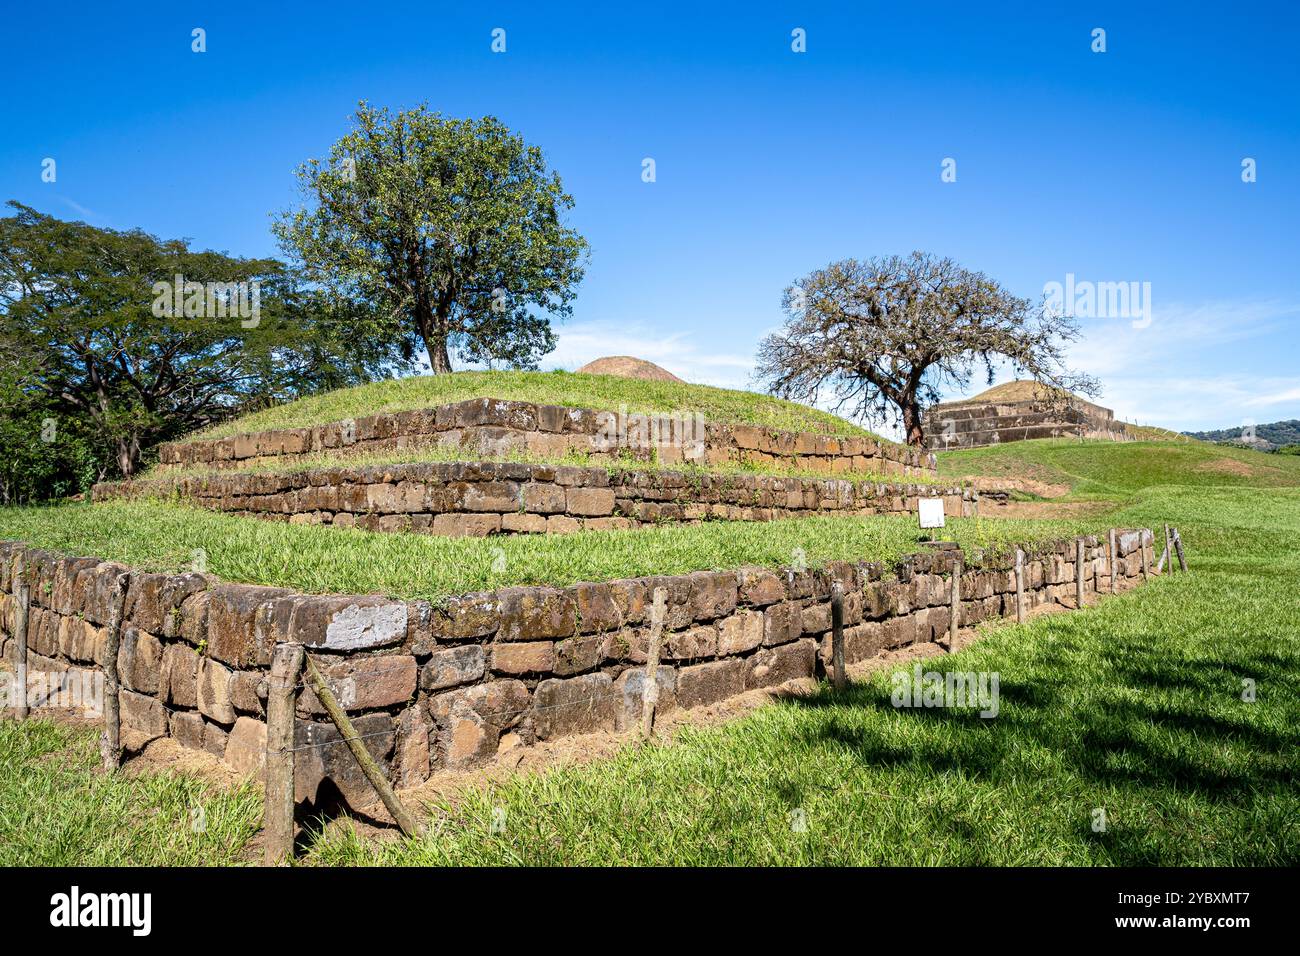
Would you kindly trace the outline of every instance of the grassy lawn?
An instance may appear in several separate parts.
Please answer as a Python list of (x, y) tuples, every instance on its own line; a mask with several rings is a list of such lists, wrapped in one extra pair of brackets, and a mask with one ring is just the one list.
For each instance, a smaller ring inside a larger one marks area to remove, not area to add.
[(304, 427), (379, 413), (415, 409), (485, 396), (504, 399), (617, 411), (623, 406), (633, 413), (700, 413), (709, 421), (752, 424), (777, 430), (803, 431), (840, 436), (865, 436), (871, 433), (832, 414), (798, 404), (755, 393), (676, 382), (651, 381), (604, 375), (577, 374), (563, 371), (545, 372), (489, 371), (393, 379), (335, 391), (253, 413), (196, 434), (193, 438), (218, 438), (249, 431)]
[[(756, 565), (791, 565), (800, 550), (810, 566), (837, 559), (894, 561), (917, 550), (920, 534), (913, 516), (813, 517), (767, 522), (707, 522), (696, 525), (664, 525), (624, 531), (588, 531), (565, 535), (516, 535), (487, 538), (460, 538), (293, 525), (231, 516), (171, 502), (112, 502), (0, 510), (0, 539), (13, 539), (65, 553), (105, 557), (151, 571), (189, 569), (196, 549), (206, 552), (208, 571), (225, 580), (289, 587), (311, 593), (382, 593), (397, 597), (435, 599), (445, 595), (518, 584), (556, 584)], [(1108, 527), (1101, 522), (957, 519), (948, 522), (947, 537), (971, 548), (1063, 537)]]
[(261, 790), (253, 786), (223, 789), (182, 774), (109, 775), (101, 770), (96, 734), (40, 721), (0, 723), (0, 866), (119, 865), (229, 865), (243, 862), (243, 849), (260, 824)]
[(1117, 499), (1139, 489), (1159, 485), (1208, 488), (1220, 486), (1269, 488), (1300, 486), (1300, 457), (1271, 454), (1194, 441), (1182, 442), (1148, 441), (1122, 443), (1060, 439), (1045, 439), (938, 454), (939, 481), (956, 481), (976, 475), (1030, 477), (1044, 482), (1070, 484), (1073, 497)]

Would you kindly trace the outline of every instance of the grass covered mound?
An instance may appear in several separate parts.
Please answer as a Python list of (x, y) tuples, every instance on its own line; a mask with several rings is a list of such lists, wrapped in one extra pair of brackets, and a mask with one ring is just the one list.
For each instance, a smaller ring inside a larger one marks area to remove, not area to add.
[(956, 482), (973, 476), (1027, 478), (1054, 484), (1068, 484), (1074, 497), (1115, 499), (1152, 486), (1273, 488), (1300, 486), (1300, 457), (1270, 455), (1251, 450), (1191, 441), (1186, 443), (1158, 441), (1126, 442), (1085, 441), (1066, 439), (1038, 439), (982, 448), (937, 453), (939, 482)]
[[(309, 593), (381, 593), (400, 598), (434, 600), (447, 595), (521, 584), (555, 585), (756, 565), (778, 567), (806, 560), (811, 567), (829, 560), (896, 560), (919, 549), (920, 534), (913, 516), (814, 517), (765, 522), (708, 522), (696, 525), (668, 525), (624, 531), (587, 531), (564, 535), (516, 535), (487, 538), (458, 538), (294, 525), (231, 516), (171, 503), (141, 501), (0, 510), (0, 537), (63, 553), (116, 560), (144, 570), (163, 571), (189, 570), (196, 550), (204, 551), (209, 572), (224, 580), (286, 587)], [(1100, 524), (1056, 521), (1002, 521), (950, 518), (945, 536), (971, 548), (1064, 537), (1099, 530)]]
[(699, 413), (709, 421), (755, 425), (775, 430), (809, 432), (831, 436), (880, 438), (838, 416), (797, 403), (755, 393), (677, 382), (647, 380), (566, 372), (470, 371), (436, 376), (421, 376), (387, 380), (321, 394), (240, 417), (190, 436), (190, 440), (221, 438), (246, 432), (308, 427), (351, 418), (423, 408), (480, 397), (616, 411), (625, 406), (630, 413)]

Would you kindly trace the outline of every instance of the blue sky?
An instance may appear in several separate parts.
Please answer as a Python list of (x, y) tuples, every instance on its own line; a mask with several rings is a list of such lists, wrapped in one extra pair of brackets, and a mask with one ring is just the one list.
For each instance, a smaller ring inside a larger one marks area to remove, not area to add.
[[(550, 364), (572, 368), (602, 354), (640, 354), (693, 381), (745, 387), (759, 338), (781, 324), (781, 292), (792, 280), (835, 259), (924, 250), (952, 257), (1035, 299), (1051, 281), (1150, 282), (1151, 322), (1087, 317), (1073, 361), (1103, 382), (1102, 402), (1127, 419), (1187, 430), (1300, 417), (1300, 241), (1300, 60), (1293, 47), (1300, 16), (1286, 5), (1104, 4), (833, 4), (424, 4), (218, 4), (16, 6), (7, 11), (0, 47), (3, 194), (56, 215), (119, 228), (134, 227), (240, 255), (276, 255), (268, 217), (295, 202), (293, 168), (328, 151), (360, 98), (397, 108), (423, 102), (450, 115), (495, 115), (543, 149), (577, 200), (571, 220), (593, 246), (588, 273)], [(190, 52), (194, 27), (206, 29), (207, 53)], [(506, 29), (506, 53), (491, 52), (491, 31)], [(57, 182), (41, 182), (41, 162), (56, 159)], [(790, 50), (794, 28), (806, 30), (807, 53)], [(1093, 29), (1106, 30), (1106, 53), (1091, 52)], [(1255, 159), (1258, 181), (1243, 184), (1241, 163)], [(656, 161), (657, 182), (641, 181), (645, 157)], [(940, 181), (946, 158), (956, 160), (956, 182)]]

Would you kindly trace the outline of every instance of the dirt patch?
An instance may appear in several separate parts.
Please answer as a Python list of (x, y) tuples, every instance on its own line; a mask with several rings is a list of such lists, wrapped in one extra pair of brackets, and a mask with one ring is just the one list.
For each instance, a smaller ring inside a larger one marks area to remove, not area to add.
[(1241, 477), (1249, 477), (1260, 474), (1260, 470), (1253, 466), (1241, 461), (1230, 458), (1222, 458), (1196, 466), (1195, 471), (1203, 473), (1223, 474)]
[(1010, 476), (967, 476), (963, 480), (970, 482), (978, 491), (1019, 491), (1045, 498), (1058, 498), (1067, 495), (1071, 489), (1069, 485), (1031, 478)]
[(1051, 519), (1084, 518), (1099, 515), (1114, 507), (1114, 503), (1105, 501), (1071, 502), (1039, 501), (1012, 501), (998, 502), (991, 499), (980, 499), (979, 517), (998, 518), (1033, 519)]

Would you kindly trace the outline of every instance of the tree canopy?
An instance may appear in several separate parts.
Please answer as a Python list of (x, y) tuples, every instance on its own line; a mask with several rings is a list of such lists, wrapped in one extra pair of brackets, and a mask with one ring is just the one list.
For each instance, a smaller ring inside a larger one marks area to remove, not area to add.
[(230, 415), (323, 389), (358, 383), (403, 366), (390, 343), (358, 330), (355, 315), (326, 309), (275, 259), (243, 259), (215, 252), (191, 250), (185, 240), (161, 240), (138, 229), (122, 231), (63, 221), (11, 201), (15, 214), (0, 219), (0, 393), (14, 410), (12, 421), (37, 422), (53, 417), (56, 433), (85, 435), (99, 460), (98, 477), (112, 470), (131, 477), (148, 447)]
[(782, 329), (762, 340), (758, 356), (758, 374), (776, 395), (815, 404), (828, 391), (840, 409), (862, 419), (890, 419), (901, 423), (908, 445), (923, 446), (922, 408), (938, 401), (943, 387), (967, 388), (974, 369), (983, 366), (991, 385), (996, 365), (1005, 359), (1017, 373), (1056, 389), (1093, 395), (1100, 391), (1094, 379), (1065, 369), (1064, 348), (1079, 332), (1071, 317), (1053, 314), (1014, 295), (986, 275), (964, 269), (950, 259), (916, 252), (907, 257), (896, 256), (867, 260), (843, 259), (802, 277), (785, 291), (783, 306), (788, 318)]
[(273, 228), (287, 252), (300, 262), (307, 278), (335, 298), (365, 305), (384, 332), (400, 340), (409, 354), (415, 341), (423, 344), (433, 373), (450, 372), (452, 350), (465, 361), (532, 369), (556, 344), (549, 319), (569, 315), (587, 250), (586, 240), (560, 220), (573, 203), (555, 172), (549, 170), (540, 149), (526, 144), (495, 118), (455, 119), (431, 112), (424, 106), (395, 113), (361, 103), (355, 115), (355, 128), (333, 145), (327, 160), (310, 159), (297, 170), (305, 204), (278, 217)]

